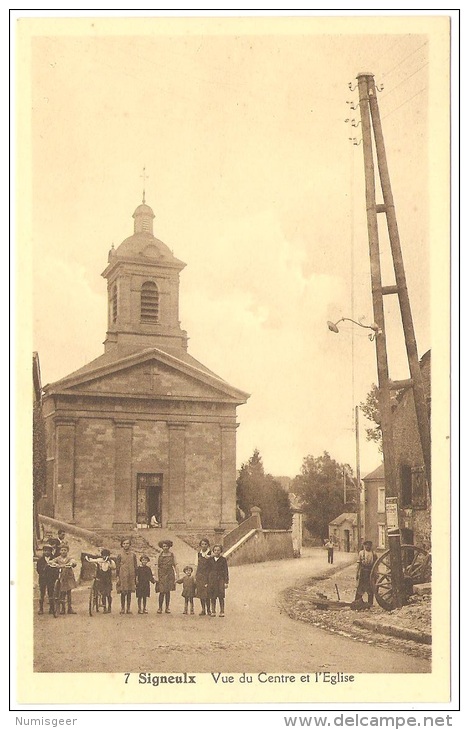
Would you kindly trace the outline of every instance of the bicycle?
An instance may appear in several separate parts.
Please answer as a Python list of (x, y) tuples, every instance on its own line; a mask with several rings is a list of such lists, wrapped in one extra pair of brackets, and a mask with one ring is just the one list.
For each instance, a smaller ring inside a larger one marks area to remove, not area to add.
[(89, 601), (89, 614), (91, 618), (94, 612), (99, 613), (99, 608), (104, 608), (102, 595), (98, 588), (99, 584), (97, 576), (95, 576), (93, 580), (90, 588)]
[(95, 563), (95, 574), (90, 588), (89, 599), (89, 612), (90, 618), (94, 613), (98, 613), (101, 607), (104, 613), (110, 613), (112, 600), (111, 598), (112, 582), (112, 569), (115, 569), (115, 561), (111, 558), (108, 550), (102, 549), (100, 558), (91, 557), (87, 554), (83, 554), (83, 559), (88, 562)]

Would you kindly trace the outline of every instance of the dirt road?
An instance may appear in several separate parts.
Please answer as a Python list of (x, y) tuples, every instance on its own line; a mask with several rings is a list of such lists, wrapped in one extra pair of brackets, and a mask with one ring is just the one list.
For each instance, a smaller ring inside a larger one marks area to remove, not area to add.
[[(118, 596), (114, 593), (113, 613), (109, 615), (98, 614), (90, 618), (87, 613), (88, 589), (79, 588), (74, 591), (74, 607), (79, 615), (54, 618), (48, 615), (35, 616), (35, 671), (44, 672), (207, 672), (218, 671), (235, 673), (244, 672), (294, 673), (318, 671), (361, 673), (422, 673), (431, 671), (430, 662), (328, 633), (311, 625), (292, 620), (280, 611), (277, 600), (280, 591), (307, 577), (321, 574), (327, 567), (325, 552), (321, 550), (313, 550), (300, 559), (233, 567), (230, 572), (230, 585), (227, 591), (226, 618), (200, 617), (197, 598), (196, 614), (188, 617), (182, 614), (183, 602), (179, 588), (172, 596), (171, 615), (157, 615), (155, 593), (149, 600), (149, 615), (138, 615), (134, 597), (131, 615), (119, 615)], [(337, 554), (337, 565), (346, 564), (348, 555)]]

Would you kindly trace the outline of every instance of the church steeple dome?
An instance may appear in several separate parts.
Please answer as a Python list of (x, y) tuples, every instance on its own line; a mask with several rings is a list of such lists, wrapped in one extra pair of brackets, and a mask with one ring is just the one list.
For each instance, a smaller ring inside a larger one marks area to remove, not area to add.
[(108, 281), (108, 329), (105, 342), (106, 352), (116, 349), (141, 349), (156, 347), (168, 350), (180, 349), (187, 350), (187, 334), (181, 327), (179, 320), (179, 274), (186, 265), (177, 259), (167, 245), (153, 235), (153, 221), (155, 217), (152, 208), (146, 204), (144, 195), (143, 202), (134, 210), (134, 233), (123, 241), (116, 249), (112, 248), (108, 257), (108, 265), (102, 275)]
[(145, 197), (142, 203), (136, 209), (133, 214), (134, 222), (134, 233), (148, 233), (153, 236), (153, 220), (155, 216), (151, 207), (144, 203)]

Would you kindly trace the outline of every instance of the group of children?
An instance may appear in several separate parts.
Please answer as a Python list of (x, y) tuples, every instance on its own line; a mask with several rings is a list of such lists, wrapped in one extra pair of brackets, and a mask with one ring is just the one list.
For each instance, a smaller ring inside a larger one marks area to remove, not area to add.
[[(121, 550), (115, 559), (111, 557), (110, 551), (104, 548), (98, 557), (84, 555), (87, 561), (96, 565), (97, 588), (102, 600), (104, 613), (111, 613), (112, 601), (112, 572), (116, 572), (116, 589), (120, 597), (120, 614), (131, 614), (131, 593), (136, 593), (139, 614), (148, 614), (147, 605), (153, 583), (158, 597), (157, 614), (170, 613), (170, 597), (177, 584), (181, 584), (184, 601), (183, 615), (194, 615), (194, 598), (198, 597), (201, 604), (201, 615), (215, 616), (218, 600), (220, 617), (224, 617), (225, 601), (225, 591), (228, 586), (229, 576), (227, 561), (222, 554), (222, 545), (214, 545), (211, 549), (208, 539), (204, 538), (199, 543), (196, 573), (194, 577), (192, 566), (186, 565), (180, 578), (176, 559), (171, 549), (173, 545), (172, 540), (163, 540), (157, 544), (161, 549), (157, 563), (157, 578), (153, 574), (150, 565), (150, 558), (146, 555), (137, 556), (131, 549), (131, 540), (125, 537), (121, 542)], [(59, 576), (61, 584), (60, 589), (67, 601), (68, 613), (72, 613), (71, 591), (76, 585), (73, 569), (77, 564), (68, 557), (68, 545), (65, 540), (65, 533), (60, 531), (57, 539), (49, 539), (43, 550), (43, 556), (37, 561), (40, 595), (39, 614), (43, 613), (45, 595), (48, 594), (50, 607), (48, 612), (52, 613), (53, 588)]]

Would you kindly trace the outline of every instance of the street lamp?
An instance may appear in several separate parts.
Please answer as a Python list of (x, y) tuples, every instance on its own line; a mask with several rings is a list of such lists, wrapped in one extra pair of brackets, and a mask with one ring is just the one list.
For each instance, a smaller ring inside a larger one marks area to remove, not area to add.
[[(358, 550), (360, 550), (361, 544), (361, 486), (360, 463), (359, 440), (359, 424), (358, 415), (359, 411), (358, 406), (355, 406), (355, 425), (356, 447), (356, 469), (357, 491), (357, 544)], [(348, 317), (343, 317), (336, 322), (327, 321), (328, 329), (332, 332), (339, 333), (338, 324), (344, 321), (349, 321), (363, 328), (373, 330), (369, 335), (370, 342), (374, 340), (378, 334), (382, 334), (382, 331), (375, 322), (367, 325)]]
[[(343, 317), (335, 323), (328, 321), (327, 325), (329, 330), (335, 333), (339, 332), (337, 325), (342, 321), (350, 321), (358, 326), (372, 330), (369, 336), (370, 341), (376, 340), (379, 391), (379, 400), (381, 415), (381, 427), (383, 438), (383, 451), (385, 458), (385, 475), (388, 473), (393, 475), (392, 483), (394, 491), (394, 453), (392, 433), (391, 406), (389, 391), (390, 381), (388, 375), (387, 365), (386, 342), (384, 336), (376, 339), (376, 335), (383, 335), (383, 330), (374, 322), (370, 325), (365, 325), (350, 318)], [(390, 566), (392, 578), (392, 590), (395, 606), (399, 608), (406, 603), (401, 554), (400, 535), (398, 520), (391, 528), (387, 513), (388, 531), (388, 538), (390, 554)], [(360, 523), (361, 509), (359, 501), (358, 518)], [(393, 381), (395, 386), (398, 381)], [(356, 419), (357, 435), (358, 428)]]
[(343, 317), (335, 323), (331, 321), (327, 321), (327, 325), (329, 330), (335, 333), (339, 333), (339, 330), (337, 326), (340, 322), (349, 321), (363, 328), (371, 329), (373, 332), (368, 335), (371, 342), (375, 339), (376, 335), (381, 334), (381, 331), (377, 324), (374, 322), (370, 325), (365, 325), (359, 322), (347, 317)]

